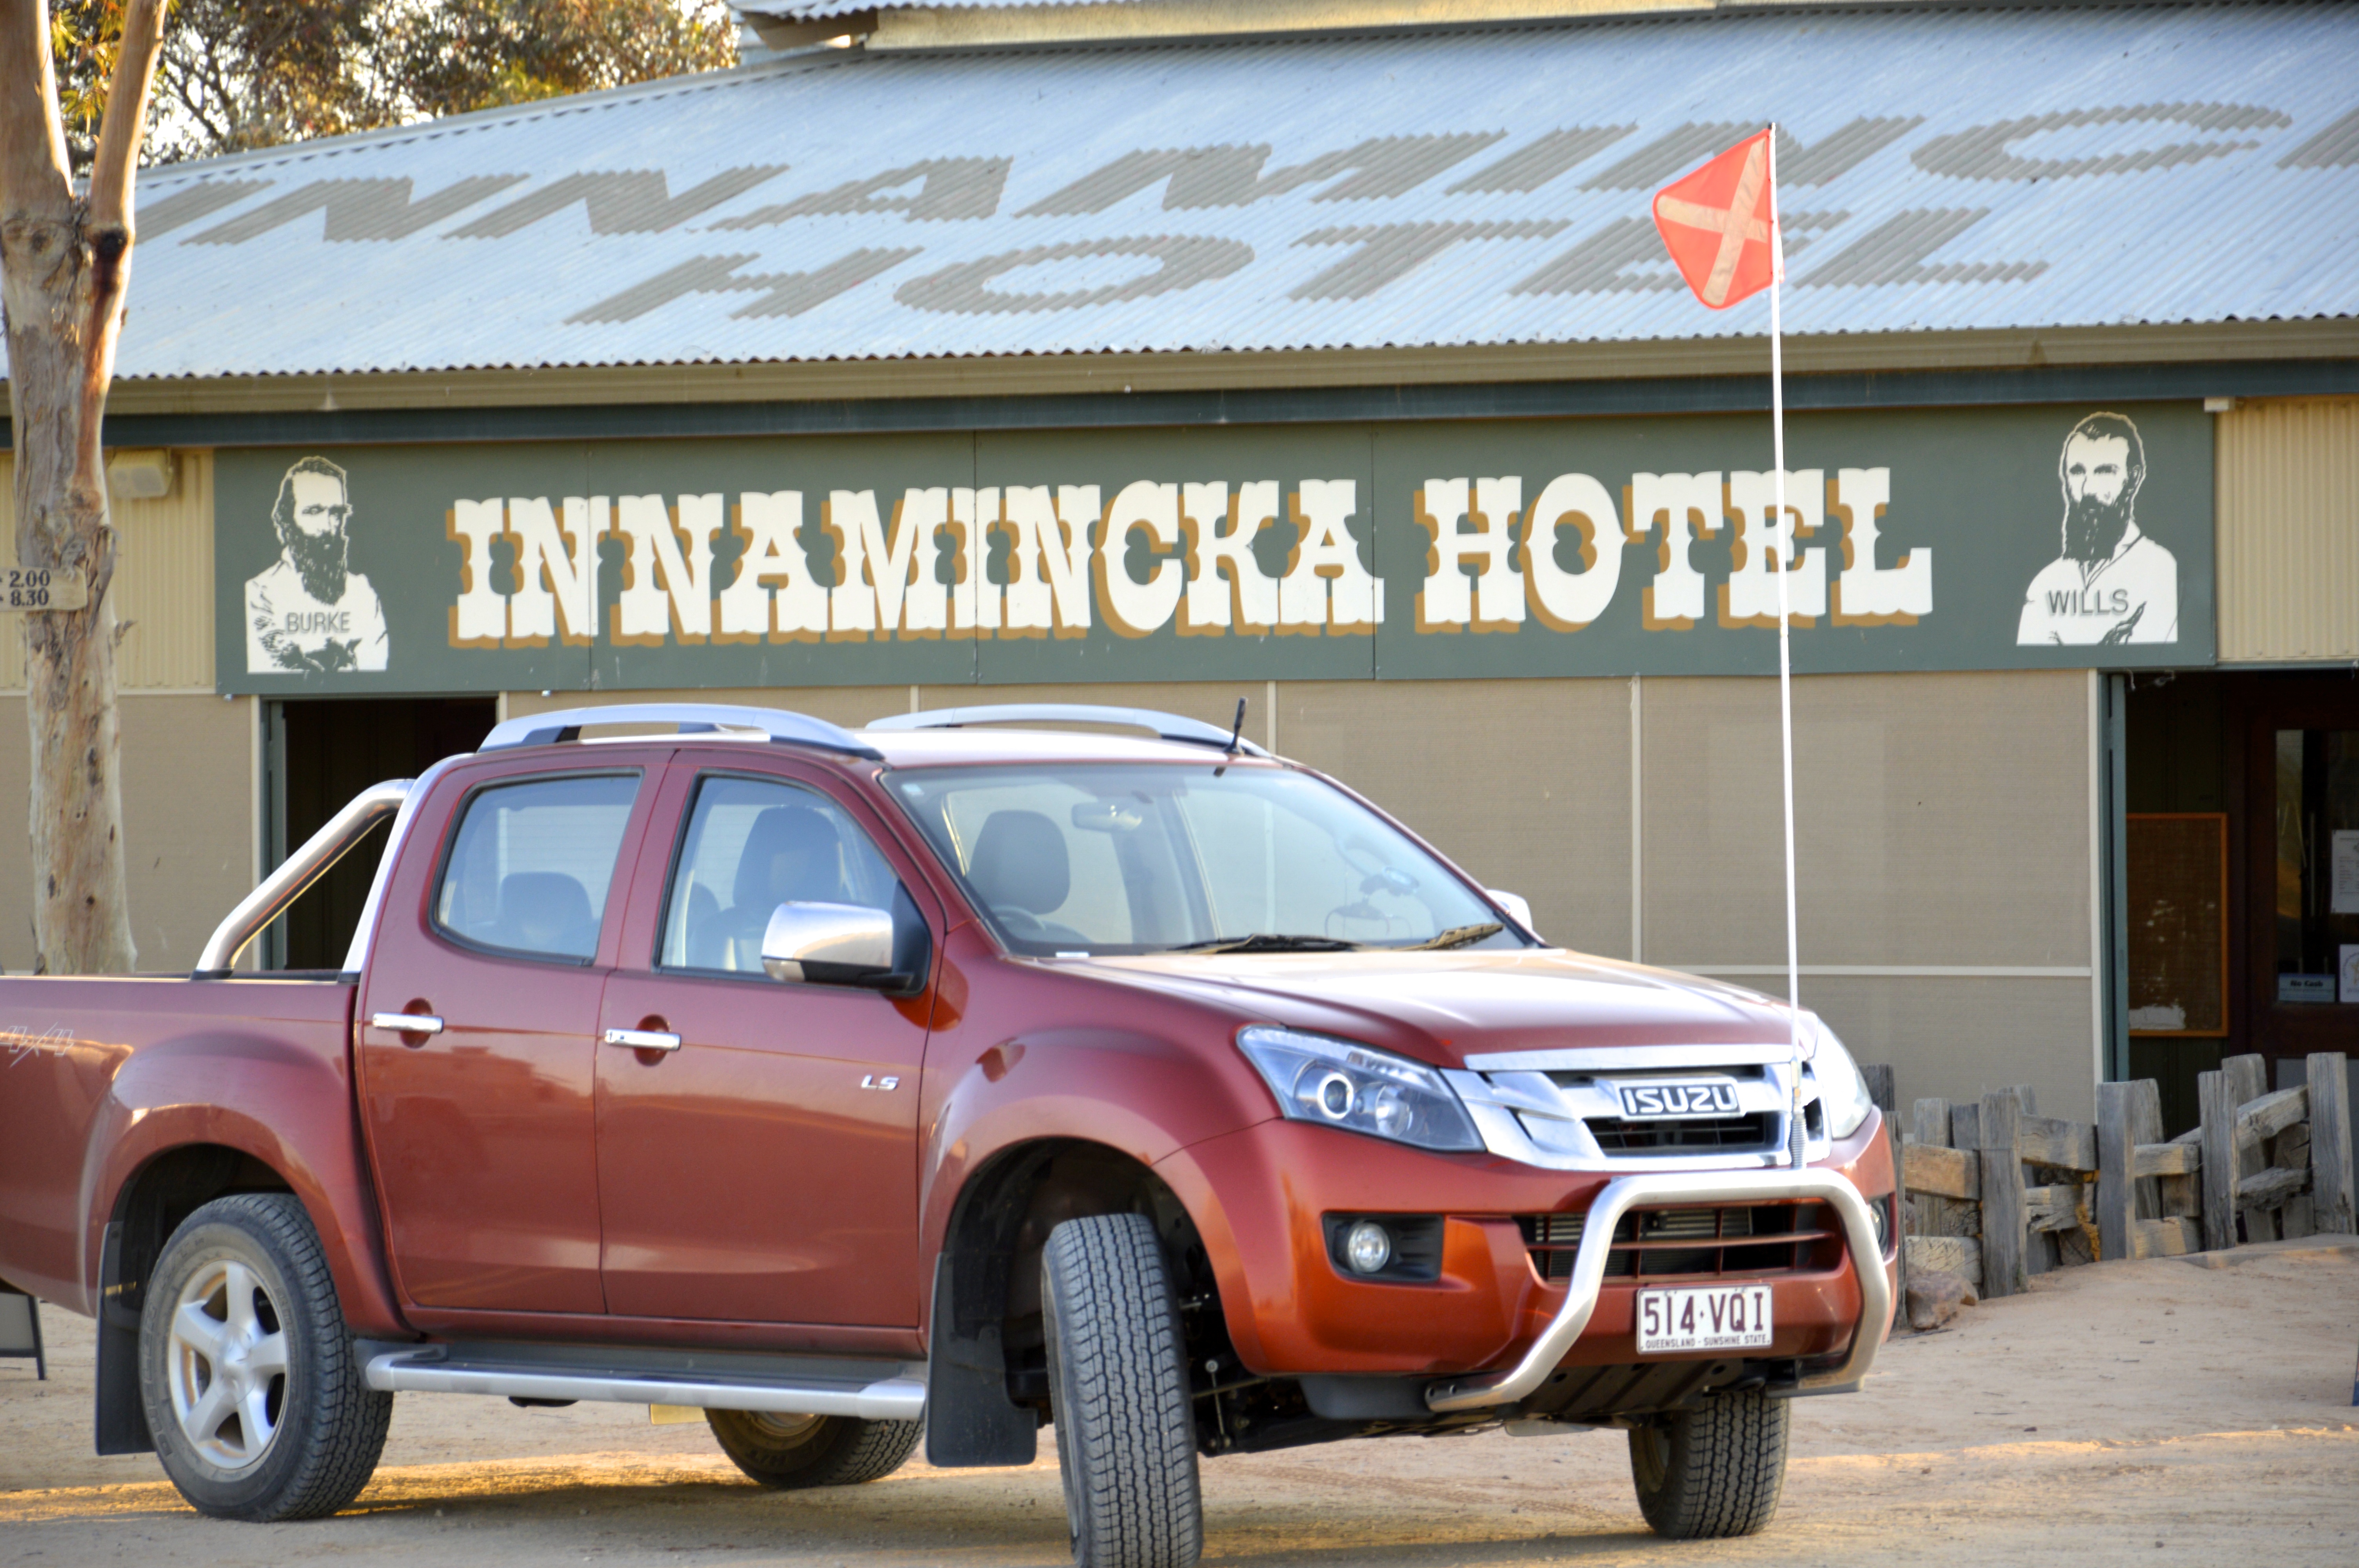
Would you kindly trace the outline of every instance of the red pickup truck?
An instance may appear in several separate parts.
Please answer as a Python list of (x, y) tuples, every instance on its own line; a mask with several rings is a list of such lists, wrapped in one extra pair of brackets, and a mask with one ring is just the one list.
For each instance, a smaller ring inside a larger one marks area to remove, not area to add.
[[(1736, 988), (1549, 947), (1514, 895), (1487, 891), (1345, 787), (1202, 722), (1134, 709), (1012, 706), (892, 717), (858, 732), (774, 709), (665, 705), (582, 709), (503, 722), (479, 751), (364, 794), (231, 914), (191, 977), (0, 979), (0, 1276), (98, 1320), (98, 1450), (153, 1451), (190, 1504), (215, 1517), (273, 1520), (333, 1512), (369, 1479), (397, 1391), (694, 1406), (751, 1477), (784, 1488), (873, 1480), (925, 1445), (937, 1466), (1023, 1464), (1052, 1420), (1079, 1563), (1183, 1564), (1200, 1551), (1199, 1457), (1377, 1435), (1625, 1428), (1645, 1517), (1675, 1538), (1757, 1530), (1777, 1506), (1792, 1396), (1856, 1388), (1891, 1319), (1895, 1182), (1879, 1119), (1846, 1052), (1816, 1020)], [(374, 885), (341, 973), (234, 973), (251, 938), (389, 816)]]

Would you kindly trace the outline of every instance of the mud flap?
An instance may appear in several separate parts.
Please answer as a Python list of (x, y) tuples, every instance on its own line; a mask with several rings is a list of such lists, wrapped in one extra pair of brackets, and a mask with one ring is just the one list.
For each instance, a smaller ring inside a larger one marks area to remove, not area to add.
[(147, 1419), (139, 1384), (139, 1340), (144, 1281), (121, 1280), (121, 1253), (124, 1226), (120, 1221), (108, 1223), (103, 1233), (96, 1346), (95, 1454), (104, 1455), (153, 1452), (156, 1446)]
[[(926, 1435), (928, 1463), (940, 1468), (1023, 1465), (1037, 1458), (1038, 1421), (1033, 1411), (1009, 1401), (998, 1313), (981, 1309), (989, 1293), (981, 1288), (986, 1260), (947, 1249), (938, 1257), (928, 1370)], [(957, 1309), (962, 1300), (969, 1309), (963, 1319)]]

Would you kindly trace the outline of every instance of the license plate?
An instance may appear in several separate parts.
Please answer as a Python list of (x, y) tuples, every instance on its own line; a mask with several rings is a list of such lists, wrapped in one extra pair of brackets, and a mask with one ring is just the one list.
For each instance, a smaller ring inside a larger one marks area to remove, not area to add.
[(1616, 1085), (1625, 1119), (1645, 1119), (1734, 1116), (1740, 1112), (1735, 1082), (1728, 1078), (1690, 1079)]
[(1771, 1291), (1766, 1284), (1661, 1289), (1640, 1292), (1636, 1299), (1637, 1350), (1640, 1355), (1768, 1346), (1771, 1343)]

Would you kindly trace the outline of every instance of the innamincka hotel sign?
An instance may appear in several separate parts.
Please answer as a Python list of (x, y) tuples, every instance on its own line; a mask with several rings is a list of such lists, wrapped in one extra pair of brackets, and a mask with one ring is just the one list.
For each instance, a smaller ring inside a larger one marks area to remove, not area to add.
[(2212, 660), (2211, 429), (2192, 404), (1810, 415), (1791, 420), (1787, 514), (1774, 513), (1764, 418), (1738, 416), (227, 451), (216, 468), (220, 686), (230, 692), (312, 693), (1001, 682), (1756, 673), (1774, 668), (1778, 562), (1788, 559), (1798, 670), (2181, 665)]

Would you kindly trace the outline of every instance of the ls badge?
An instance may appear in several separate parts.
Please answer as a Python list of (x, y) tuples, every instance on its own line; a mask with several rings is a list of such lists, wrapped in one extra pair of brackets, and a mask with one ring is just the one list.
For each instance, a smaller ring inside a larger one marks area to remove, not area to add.
[(897, 1089), (901, 1079), (897, 1076), (864, 1075), (860, 1086), (863, 1089), (890, 1092)]

